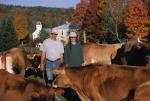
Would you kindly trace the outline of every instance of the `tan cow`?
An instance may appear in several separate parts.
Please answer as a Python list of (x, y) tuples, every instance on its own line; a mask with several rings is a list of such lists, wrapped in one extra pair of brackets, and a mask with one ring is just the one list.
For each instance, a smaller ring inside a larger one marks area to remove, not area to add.
[(70, 68), (56, 68), (52, 71), (56, 74), (58, 74), (53, 84), (54, 87), (61, 87), (65, 88), (70, 87), (75, 90), (78, 94), (82, 101), (120, 101), (126, 97), (132, 88), (133, 88), (141, 84), (146, 81), (150, 80), (150, 68), (142, 67), (125, 66), (119, 65), (89, 65), (87, 66), (81, 67), (69, 69)]
[(13, 74), (18, 73), (24, 74), (24, 70), (26, 67), (26, 56), (24, 50), (20, 48), (13, 48), (9, 50), (4, 52), (0, 52), (0, 69), (4, 69), (10, 73), (15, 73)]
[(111, 64), (111, 60), (114, 59), (117, 53), (117, 51), (123, 44), (123, 43), (121, 44), (85, 44), (83, 47), (84, 61), (84, 65), (90, 64), (92, 63), (107, 64)]

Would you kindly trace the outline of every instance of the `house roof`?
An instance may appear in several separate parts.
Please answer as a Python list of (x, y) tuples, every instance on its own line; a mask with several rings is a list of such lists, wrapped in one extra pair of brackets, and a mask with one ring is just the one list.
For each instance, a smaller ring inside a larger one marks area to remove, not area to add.
[(68, 23), (67, 21), (67, 23), (53, 28), (54, 29), (69, 29), (71, 24), (72, 23)]
[(56, 30), (60, 29), (58, 30), (63, 29), (76, 30), (81, 29), (81, 24), (77, 24), (75, 25), (68, 22), (67, 22), (64, 24), (53, 28), (51, 29)]

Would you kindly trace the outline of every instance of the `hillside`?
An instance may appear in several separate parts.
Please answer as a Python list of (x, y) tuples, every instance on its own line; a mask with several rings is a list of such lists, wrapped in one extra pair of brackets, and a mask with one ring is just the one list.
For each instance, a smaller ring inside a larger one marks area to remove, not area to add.
[(6, 5), (0, 4), (0, 19), (1, 19), (5, 16), (10, 16), (17, 17), (19, 15), (26, 17), (28, 25), (28, 29), (29, 33), (32, 33), (35, 29), (36, 20), (37, 21), (41, 21), (44, 28), (48, 27), (50, 28), (64, 23), (67, 21), (70, 21), (71, 19), (72, 14), (73, 12), (73, 8), (67, 8), (69, 9), (63, 8), (55, 8), (39, 7), (26, 7), (16, 6)]

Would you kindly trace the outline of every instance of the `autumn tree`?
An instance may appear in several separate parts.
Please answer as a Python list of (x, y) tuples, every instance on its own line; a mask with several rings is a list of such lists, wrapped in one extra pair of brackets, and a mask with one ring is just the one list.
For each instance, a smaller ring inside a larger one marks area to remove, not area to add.
[(148, 10), (146, 6), (143, 1), (144, 0), (132, 0), (129, 2), (128, 9), (128, 13), (124, 21), (124, 22), (126, 26), (128, 31), (127, 36), (130, 38), (141, 37), (139, 38), (146, 37), (148, 34), (148, 29), (149, 31), (148, 24), (150, 24), (150, 22), (148, 14)]
[(101, 0), (91, 0), (86, 13), (85, 18), (83, 21), (83, 30), (85, 30), (87, 34), (87, 39), (93, 42), (100, 42), (98, 41), (102, 42), (103, 39), (104, 41), (105, 36), (102, 32), (101, 34), (101, 19), (97, 13), (98, 10), (102, 8), (97, 7), (99, 6), (98, 5), (100, 1)]
[(18, 46), (19, 44), (16, 32), (15, 31), (12, 20), (12, 17), (7, 17), (2, 21), (2, 25), (0, 35), (0, 51), (4, 51), (14, 47)]
[(120, 30), (120, 25), (122, 25), (124, 17), (125, 17), (126, 5), (126, 4), (125, 0), (101, 0), (101, 3), (100, 1), (98, 6), (102, 9), (99, 9), (97, 12), (100, 17), (101, 17), (102, 21), (102, 32), (108, 34), (108, 33), (116, 36), (116, 39), (121, 42), (119, 35), (120, 35), (119, 28)]
[(83, 23), (82, 22), (85, 16), (87, 8), (88, 8), (89, 0), (80, 0), (80, 2), (81, 3), (77, 4), (76, 8), (73, 13), (72, 19), (72, 23), (75, 24)]
[(21, 40), (25, 39), (28, 35), (28, 25), (27, 18), (25, 16), (18, 14), (16, 14), (14, 18), (14, 26), (18, 35), (19, 40)]

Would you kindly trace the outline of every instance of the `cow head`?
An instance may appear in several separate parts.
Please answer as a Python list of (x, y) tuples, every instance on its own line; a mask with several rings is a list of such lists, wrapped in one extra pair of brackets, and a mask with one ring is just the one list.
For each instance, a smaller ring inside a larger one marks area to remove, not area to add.
[(39, 67), (41, 60), (41, 56), (39, 54), (29, 53), (27, 55), (28, 62), (33, 66), (31, 67), (38, 68)]
[(141, 48), (141, 43), (139, 43), (137, 39), (131, 39), (128, 41), (127, 42), (125, 45), (125, 51), (124, 49), (125, 54), (127, 52), (133, 51), (132, 50)]
[(33, 64), (35, 68), (39, 68), (38, 67), (40, 64), (41, 60), (41, 56), (35, 55), (33, 59)]
[(27, 93), (30, 100), (31, 101), (52, 101), (53, 97), (58, 94), (59, 95), (64, 93), (64, 90), (60, 89), (52, 89), (46, 88), (43, 84), (38, 82), (39, 81), (32, 81), (34, 80), (30, 81), (29, 82), (26, 88), (26, 95)]
[(67, 88), (71, 86), (71, 83), (67, 75), (66, 70), (69, 68), (64, 68), (58, 67), (53, 69), (53, 73), (57, 75), (57, 76), (54, 81), (53, 83), (53, 87), (58, 88), (56, 87), (60, 87)]
[(125, 48), (125, 52), (127, 52), (131, 51), (131, 50), (136, 48), (137, 49), (142, 49), (140, 48), (144, 47), (149, 50), (150, 50), (150, 44), (149, 46), (150, 43), (146, 41), (148, 40), (146, 39), (142, 39), (139, 37), (135, 39), (131, 39), (126, 43)]

